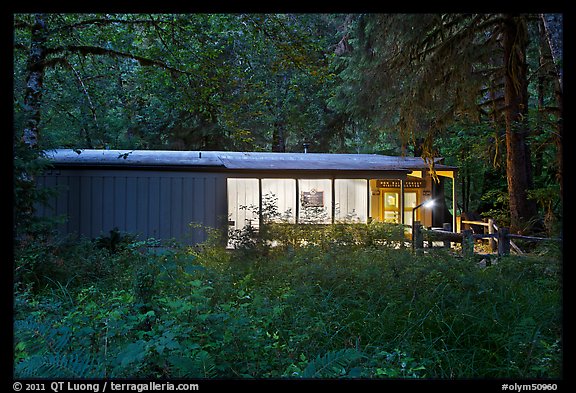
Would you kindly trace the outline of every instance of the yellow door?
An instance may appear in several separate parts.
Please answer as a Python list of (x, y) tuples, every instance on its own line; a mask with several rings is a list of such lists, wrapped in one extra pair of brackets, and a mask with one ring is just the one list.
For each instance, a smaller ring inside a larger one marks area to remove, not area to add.
[(382, 210), (383, 215), (380, 219), (384, 222), (391, 223), (399, 223), (399, 193), (395, 192), (382, 192)]
[[(400, 223), (400, 206), (399, 199), (400, 195), (399, 192), (394, 191), (390, 190), (381, 190), (380, 197), (380, 215), (379, 219), (383, 222), (394, 223)], [(408, 225), (412, 225), (412, 208), (417, 205), (417, 192), (413, 192), (409, 191), (404, 193), (404, 224)]]

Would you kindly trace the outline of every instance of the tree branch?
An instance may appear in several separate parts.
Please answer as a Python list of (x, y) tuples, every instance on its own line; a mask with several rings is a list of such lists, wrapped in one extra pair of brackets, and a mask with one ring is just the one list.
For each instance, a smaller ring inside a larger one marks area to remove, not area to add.
[[(148, 58), (133, 54), (105, 48), (93, 46), (77, 45), (72, 45), (68, 46), (48, 49), (48, 54), (51, 55), (65, 52), (78, 53), (82, 55), (99, 55), (124, 58), (135, 60), (142, 66), (156, 66), (176, 74), (181, 74), (188, 75), (190, 72), (173, 67), (161, 61)], [(50, 64), (52, 59), (46, 61), (46, 64)]]
[(70, 24), (54, 29), (54, 31), (63, 30), (69, 30), (93, 26), (102, 26), (114, 24), (138, 24), (149, 25), (154, 23), (163, 22), (169, 23), (170, 22), (161, 20), (139, 19), (129, 20), (125, 19), (87, 19), (76, 23)]

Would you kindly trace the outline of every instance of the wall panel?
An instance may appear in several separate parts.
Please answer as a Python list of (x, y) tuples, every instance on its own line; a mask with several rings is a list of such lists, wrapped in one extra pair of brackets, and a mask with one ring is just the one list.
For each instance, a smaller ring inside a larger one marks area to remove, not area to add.
[(195, 172), (178, 172), (131, 170), (71, 170), (67, 169), (46, 174), (38, 178), (38, 186), (59, 189), (58, 195), (50, 199), (48, 206), (38, 205), (38, 216), (53, 217), (59, 214), (67, 216), (66, 222), (57, 229), (63, 234), (70, 233), (92, 238), (107, 234), (114, 228), (137, 235), (142, 238), (176, 239), (191, 243), (203, 242), (207, 235), (201, 230), (191, 231), (190, 223), (194, 222), (213, 227), (219, 226), (220, 222), (218, 218), (226, 216), (226, 177), (222, 174)]

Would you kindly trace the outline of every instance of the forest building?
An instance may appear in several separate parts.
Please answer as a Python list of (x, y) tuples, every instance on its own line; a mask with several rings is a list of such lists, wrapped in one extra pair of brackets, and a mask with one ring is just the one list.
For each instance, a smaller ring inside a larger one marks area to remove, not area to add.
[[(371, 154), (284, 153), (201, 151), (97, 150), (57, 149), (46, 152), (53, 165), (38, 180), (40, 186), (56, 188), (57, 192), (47, 205), (38, 206), (38, 215), (48, 217), (61, 216), (65, 218), (58, 228), (60, 233), (73, 234), (93, 238), (108, 234), (113, 228), (145, 238), (174, 239), (193, 245), (206, 239), (205, 231), (189, 226), (194, 223), (213, 228), (241, 229), (247, 225), (258, 228), (262, 219), (260, 212), (272, 208), (280, 215), (276, 218), (291, 223), (332, 223), (337, 222), (366, 223), (371, 220), (412, 225), (413, 208), (431, 198), (437, 202), (432, 209), (416, 209), (415, 219), (430, 227), (441, 227), (446, 221), (456, 229), (454, 181), (457, 168), (442, 164), (442, 158), (434, 158), (434, 173), (426, 161), (419, 157), (402, 157)], [(444, 191), (444, 179), (450, 179), (448, 191)]]

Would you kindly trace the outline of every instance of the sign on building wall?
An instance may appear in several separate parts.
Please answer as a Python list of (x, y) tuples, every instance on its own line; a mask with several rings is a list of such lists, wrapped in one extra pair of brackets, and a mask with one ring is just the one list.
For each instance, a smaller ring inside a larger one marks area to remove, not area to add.
[[(376, 181), (377, 188), (400, 188), (401, 184), (400, 180), (394, 179), (381, 179)], [(416, 179), (412, 180), (404, 180), (404, 188), (424, 188), (425, 184), (424, 180), (420, 179)]]
[(313, 189), (307, 192), (302, 190), (301, 197), (302, 207), (324, 207), (324, 191), (320, 191)]

